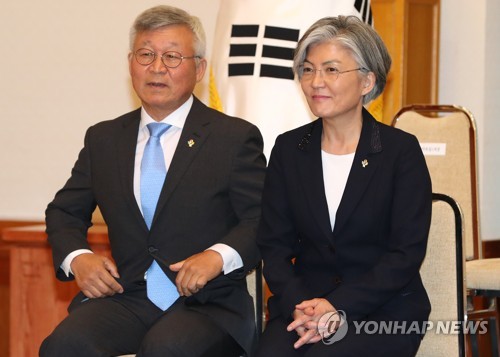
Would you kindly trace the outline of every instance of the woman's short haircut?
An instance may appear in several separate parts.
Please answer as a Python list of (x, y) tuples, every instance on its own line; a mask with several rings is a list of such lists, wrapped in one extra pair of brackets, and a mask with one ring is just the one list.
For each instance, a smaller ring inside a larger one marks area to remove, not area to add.
[(351, 52), (359, 67), (366, 69), (360, 73), (372, 72), (376, 79), (374, 88), (363, 97), (363, 104), (366, 104), (380, 95), (384, 89), (391, 64), (391, 59), (386, 47), (377, 32), (369, 25), (365, 23), (355, 16), (339, 16), (337, 17), (326, 17), (321, 19), (316, 22), (307, 30), (298, 43), (294, 56), (293, 69), (295, 74), (302, 79), (302, 67), (310, 48), (315, 45), (333, 40)]

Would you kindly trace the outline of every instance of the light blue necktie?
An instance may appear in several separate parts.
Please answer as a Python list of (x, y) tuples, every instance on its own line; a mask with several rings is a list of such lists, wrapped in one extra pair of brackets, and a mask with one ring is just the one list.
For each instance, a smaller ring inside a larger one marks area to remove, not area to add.
[[(141, 164), (141, 177), (140, 181), (141, 199), (141, 203), (144, 219), (149, 229), (151, 227), (152, 222), (161, 190), (162, 190), (166, 175), (166, 170), (163, 152), (160, 141), (160, 137), (170, 128), (170, 125), (162, 123), (151, 123), (146, 126), (151, 134), (145, 148)], [(173, 304), (179, 296), (175, 286), (165, 274), (156, 261), (153, 261), (147, 272), (147, 296), (154, 304), (164, 311)]]

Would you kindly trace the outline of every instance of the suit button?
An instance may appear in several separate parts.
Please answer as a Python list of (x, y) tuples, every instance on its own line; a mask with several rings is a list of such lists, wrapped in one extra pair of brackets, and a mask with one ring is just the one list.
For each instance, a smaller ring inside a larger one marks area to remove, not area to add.
[(156, 252), (158, 249), (154, 246), (149, 246), (148, 249), (149, 252), (152, 253)]
[(334, 246), (333, 245), (329, 245), (329, 249), (332, 254), (335, 254), (336, 252), (336, 250)]
[(338, 276), (334, 278), (334, 280), (335, 284), (340, 284), (342, 281), (342, 279)]

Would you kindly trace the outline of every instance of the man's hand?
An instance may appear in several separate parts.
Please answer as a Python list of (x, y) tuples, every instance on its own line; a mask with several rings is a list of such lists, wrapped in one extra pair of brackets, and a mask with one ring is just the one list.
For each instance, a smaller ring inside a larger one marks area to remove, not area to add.
[(315, 343), (321, 340), (322, 336), (318, 333), (318, 322), (323, 315), (329, 312), (333, 312), (337, 310), (325, 299), (321, 298), (314, 298), (316, 299), (307, 300), (297, 305), (292, 315), (294, 319), (287, 327), (287, 331), (296, 331), (300, 338), (294, 343), (294, 348), (298, 348), (305, 344), (311, 343)]
[(86, 297), (93, 298), (97, 298), (109, 296), (123, 292), (123, 287), (114, 279), (119, 277), (117, 268), (113, 261), (106, 257), (90, 253), (85, 253), (75, 257), (71, 263), (71, 269), (75, 277), (77, 284)]
[(208, 281), (209, 281), (221, 274), (223, 266), (223, 260), (221, 255), (217, 252), (213, 250), (206, 250), (206, 251), (196, 254), (182, 261), (170, 265), (169, 267), (173, 272), (178, 272), (175, 283), (178, 291), (181, 296), (190, 296), (196, 293), (206, 285)]

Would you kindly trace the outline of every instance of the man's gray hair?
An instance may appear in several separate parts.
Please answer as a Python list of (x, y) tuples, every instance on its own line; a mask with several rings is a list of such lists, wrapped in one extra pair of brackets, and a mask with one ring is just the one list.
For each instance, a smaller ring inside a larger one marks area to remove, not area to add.
[(158, 29), (165, 26), (174, 25), (185, 25), (194, 33), (194, 41), (193, 48), (195, 56), (205, 57), (206, 51), (206, 36), (201, 22), (198, 17), (190, 15), (190, 14), (183, 10), (172, 6), (164, 5), (159, 5), (146, 10), (137, 17), (132, 26), (130, 32), (130, 50), (133, 51), (134, 42), (139, 33)]

